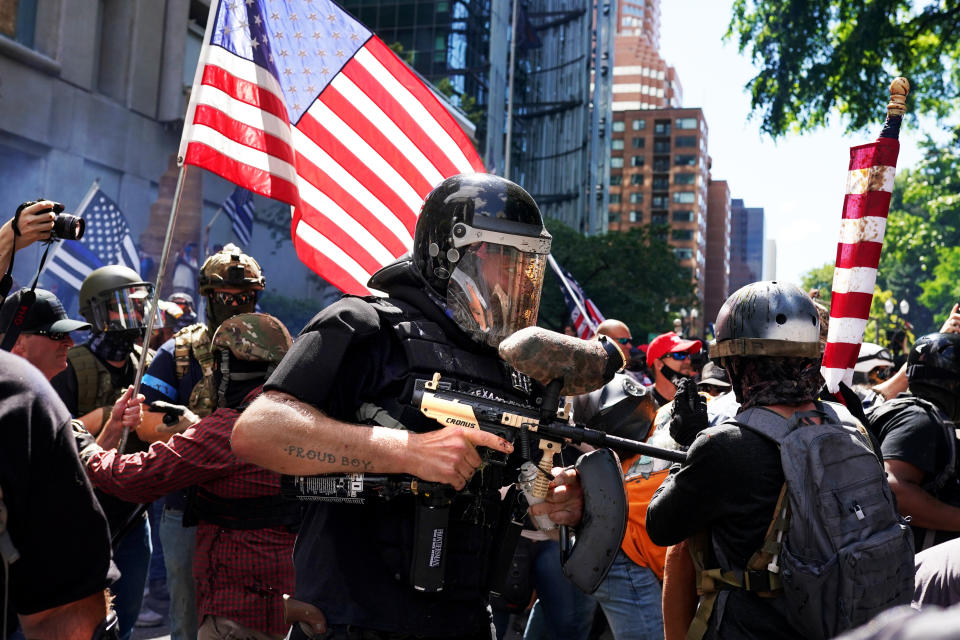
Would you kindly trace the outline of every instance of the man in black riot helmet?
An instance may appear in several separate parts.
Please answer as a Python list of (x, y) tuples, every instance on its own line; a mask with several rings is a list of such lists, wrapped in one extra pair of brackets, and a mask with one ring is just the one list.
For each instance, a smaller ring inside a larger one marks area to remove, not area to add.
[(960, 479), (958, 475), (956, 425), (960, 417), (960, 333), (934, 333), (919, 337), (908, 355), (907, 370), (909, 394), (903, 394), (872, 408), (868, 415), (872, 429), (879, 439), (890, 485), (897, 497), (900, 511), (905, 516), (910, 516), (918, 551), (960, 535)]
[[(414, 382), (440, 372), (444, 378), (505, 400), (531, 402), (542, 389), (498, 359), (495, 348), (502, 338), (535, 322), (550, 239), (534, 201), (522, 188), (496, 175), (472, 174), (450, 177), (428, 194), (417, 224), (412, 257), (403, 257), (374, 274), (368, 286), (389, 293), (389, 299), (346, 297), (318, 314), (306, 327), (266, 385), (266, 392), (243, 413), (233, 432), (233, 449), (241, 458), (283, 473), (304, 475), (359, 472), (411, 474), (422, 480), (448, 484), (457, 490), (451, 505), (443, 583), (440, 592), (414, 589), (415, 521), (424, 504), (414, 495), (357, 504), (310, 503), (294, 553), (297, 581), (296, 598), (319, 608), (326, 617), (332, 638), (491, 638), (491, 626), (486, 604), (493, 558), (502, 556), (496, 522), (505, 514), (498, 489), (516, 480), (516, 456), (508, 458), (506, 466), (487, 464), (475, 475), (488, 451), (509, 455), (514, 447), (490, 433), (457, 427), (443, 427), (423, 415), (412, 399)], [(546, 502), (533, 508), (561, 524), (578, 523), (583, 497), (576, 473), (569, 469), (556, 476)], [(307, 638), (305, 624), (293, 628), (291, 638)]]

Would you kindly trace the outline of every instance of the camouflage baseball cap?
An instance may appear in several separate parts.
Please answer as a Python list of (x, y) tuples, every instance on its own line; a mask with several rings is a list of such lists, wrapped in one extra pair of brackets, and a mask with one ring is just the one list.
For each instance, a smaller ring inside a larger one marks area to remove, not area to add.
[(263, 313), (244, 313), (232, 317), (224, 321), (217, 330), (212, 340), (212, 350), (228, 350), (239, 360), (266, 362), (276, 364), (281, 360), (292, 344), (292, 338), (285, 326), (276, 317)]

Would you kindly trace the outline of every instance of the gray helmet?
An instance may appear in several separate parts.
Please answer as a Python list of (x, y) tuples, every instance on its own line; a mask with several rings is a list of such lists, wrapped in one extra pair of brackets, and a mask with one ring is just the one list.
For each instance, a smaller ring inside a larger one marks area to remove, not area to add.
[(719, 311), (715, 325), (716, 341), (710, 348), (710, 357), (715, 360), (729, 356), (800, 357), (815, 358), (820, 356), (820, 324), (819, 315), (812, 299), (795, 285), (768, 281), (763, 281), (746, 285), (729, 296)]
[(82, 282), (79, 294), (79, 311), (91, 325), (91, 329), (96, 333), (108, 331), (125, 331), (140, 333), (145, 326), (145, 312), (152, 297), (153, 285), (145, 281), (131, 268), (119, 265), (109, 265), (94, 270)]

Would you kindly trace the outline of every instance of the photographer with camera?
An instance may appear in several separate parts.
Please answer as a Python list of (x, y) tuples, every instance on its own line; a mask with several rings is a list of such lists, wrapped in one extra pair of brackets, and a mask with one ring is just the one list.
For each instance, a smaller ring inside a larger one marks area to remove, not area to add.
[(45, 200), (25, 202), (19, 206), (16, 215), (0, 227), (0, 272), (6, 272), (11, 265), (14, 252), (24, 248), (38, 241), (47, 241), (58, 238), (78, 239), (82, 236), (84, 224), (82, 219), (68, 214), (63, 214), (63, 205), (53, 201)]

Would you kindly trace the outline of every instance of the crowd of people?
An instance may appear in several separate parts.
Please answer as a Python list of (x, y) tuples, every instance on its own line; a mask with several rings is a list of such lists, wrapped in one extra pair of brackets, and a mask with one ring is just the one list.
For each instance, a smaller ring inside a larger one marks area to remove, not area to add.
[[(956, 421), (960, 419), (960, 312), (955, 306), (941, 331), (917, 338), (902, 364), (888, 348), (863, 342), (851, 386), (830, 393), (819, 374), (829, 315), (820, 303), (793, 285), (760, 281), (731, 294), (719, 313), (712, 344), (668, 330), (641, 347), (624, 322), (609, 318), (596, 329), (603, 380), (558, 402), (568, 380), (545, 381), (498, 350), (504, 340), (536, 322), (550, 238), (534, 200), (519, 186), (496, 176), (472, 174), (448, 178), (426, 197), (410, 253), (378, 271), (369, 283), (386, 297), (347, 296), (319, 312), (295, 339), (279, 319), (257, 310), (267, 280), (256, 260), (231, 243), (207, 257), (197, 271), (198, 301), (181, 292), (158, 301), (152, 285), (126, 266), (102, 266), (85, 277), (79, 293), (81, 319), (70, 319), (54, 293), (35, 288), (13, 291), (0, 307), (0, 400), (0, 551), (4, 560), (2, 638), (130, 638), (135, 626), (167, 620), (172, 639), (325, 639), (502, 638), (511, 633), (527, 639), (844, 638), (954, 637), (959, 596), (960, 506)], [(588, 445), (555, 446), (536, 433), (537, 424), (559, 420), (574, 431), (596, 429), (611, 437), (616, 483), (601, 483)], [(0, 228), (0, 272), (18, 249), (50, 237), (52, 201), (31, 204)], [(623, 535), (618, 549), (581, 567), (593, 521)], [(479, 402), (445, 401), (442, 420), (426, 407), (448, 390)], [(497, 406), (518, 435), (486, 426)], [(588, 349), (561, 335), (577, 368)], [(539, 494), (517, 490), (529, 467)], [(155, 335), (144, 338), (150, 313), (161, 314)], [(81, 345), (70, 336), (89, 332)]]

